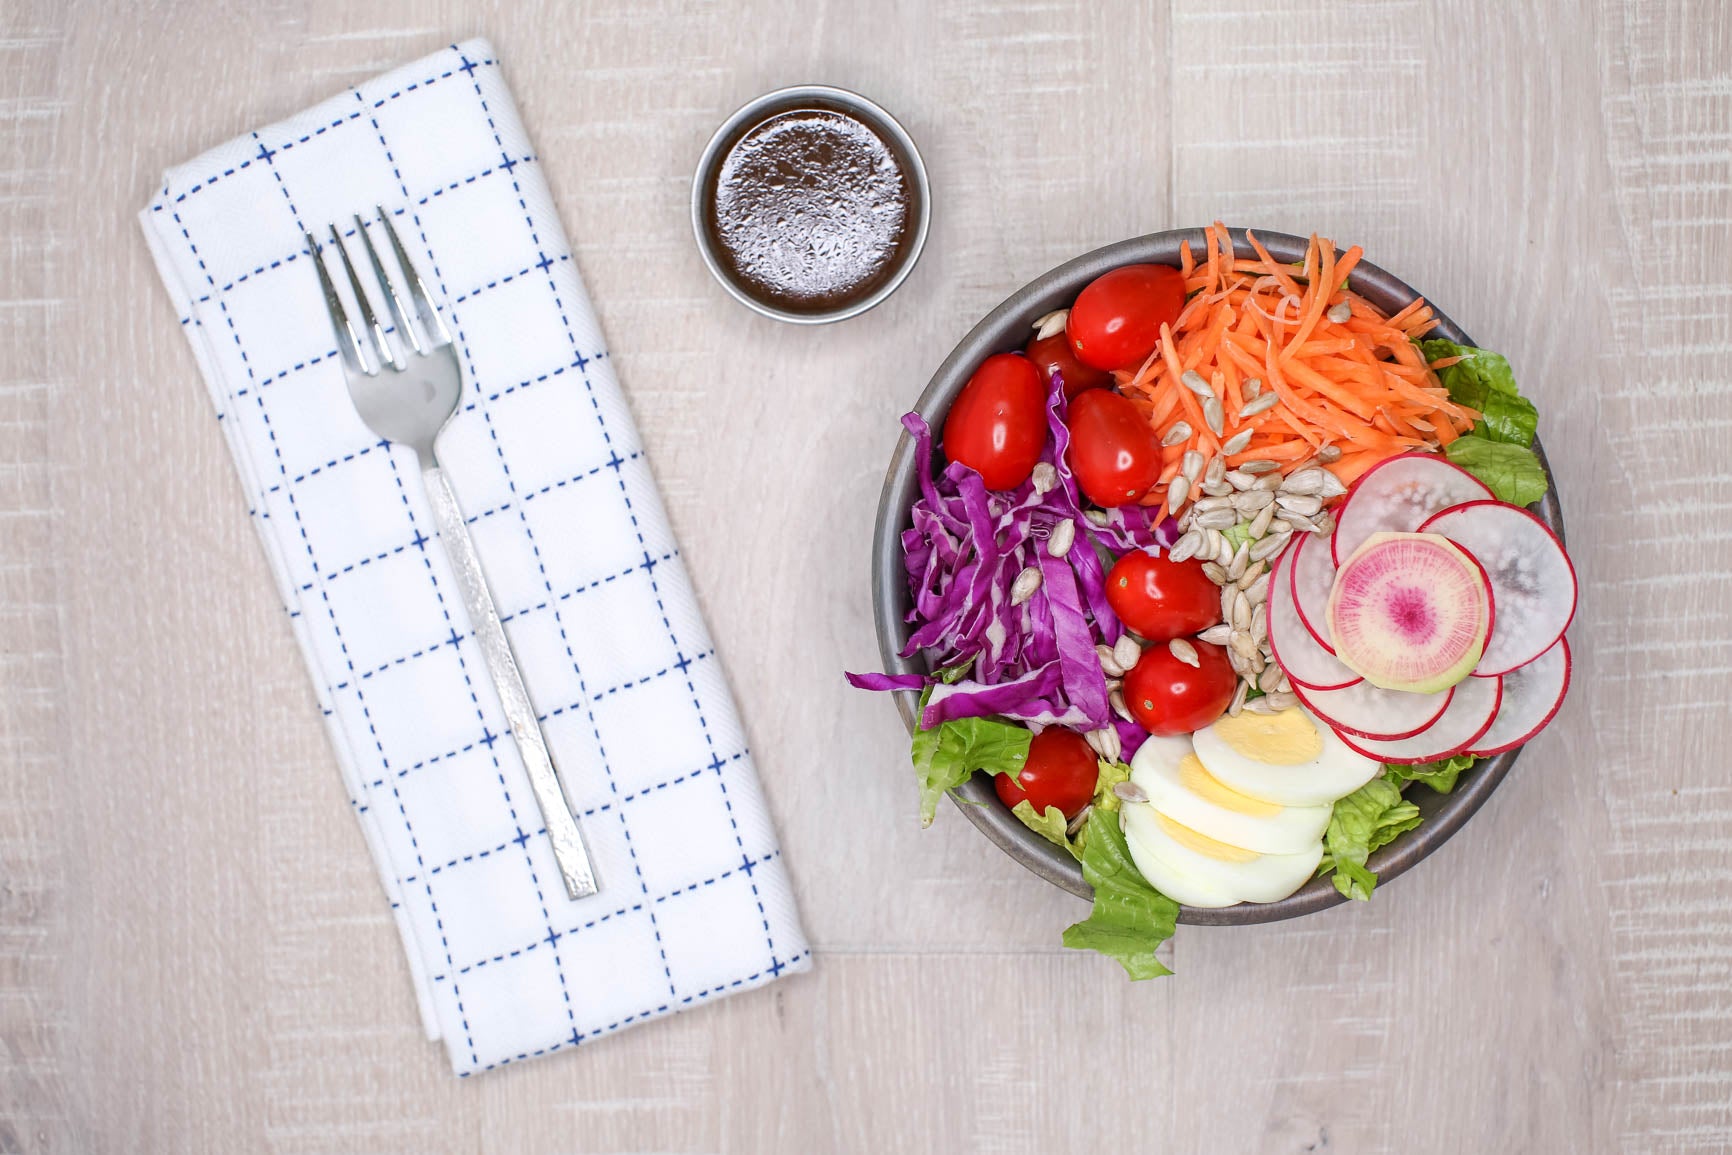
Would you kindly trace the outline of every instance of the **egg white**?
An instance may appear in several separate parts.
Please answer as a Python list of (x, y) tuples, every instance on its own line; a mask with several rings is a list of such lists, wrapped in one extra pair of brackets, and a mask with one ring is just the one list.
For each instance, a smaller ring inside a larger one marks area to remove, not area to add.
[(1295, 892), (1315, 873), (1324, 851), (1320, 840), (1302, 854), (1257, 854), (1245, 861), (1233, 861), (1206, 854), (1177, 840), (1163, 828), (1153, 807), (1146, 803), (1127, 803), (1121, 808), (1123, 828), (1134, 863), (1150, 883), (1176, 901), (1193, 907), (1224, 907), (1243, 901), (1272, 903)]
[[(1330, 805), (1283, 806), (1272, 815), (1246, 811), (1270, 804), (1261, 798), (1247, 798), (1250, 807), (1236, 809), (1193, 789), (1182, 777), (1181, 762), (1194, 751), (1189, 738), (1156, 738), (1146, 741), (1133, 758), (1131, 780), (1147, 794), (1150, 805), (1170, 819), (1222, 843), (1260, 853), (1279, 854), (1306, 854), (1321, 838), (1332, 814)], [(1230, 790), (1234, 789), (1227, 781), (1216, 779)]]
[(1329, 725), (1301, 707), (1290, 707), (1305, 716), (1318, 731), (1323, 747), (1314, 759), (1295, 765), (1280, 765), (1258, 761), (1235, 750), (1217, 732), (1215, 723), (1190, 736), (1197, 756), (1209, 773), (1230, 788), (1253, 798), (1292, 807), (1331, 806), (1334, 801), (1353, 792), (1380, 773), (1381, 763), (1348, 747)]

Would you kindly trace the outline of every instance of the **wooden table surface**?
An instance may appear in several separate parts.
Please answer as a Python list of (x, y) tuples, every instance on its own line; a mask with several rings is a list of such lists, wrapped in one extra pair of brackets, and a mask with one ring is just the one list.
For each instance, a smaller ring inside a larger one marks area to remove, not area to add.
[[(0, 20), (0, 1152), (1724, 1151), (1732, 1147), (1732, 759), (1716, 730), (1732, 698), (1732, 466), (1732, 22), (1723, 6), (1689, 1), (1171, 0), (1169, 4), (752, 2), (115, 4), (9, 0)], [(866, 577), (870, 524), (897, 417), (974, 319), (1045, 268), (1112, 239), (1212, 219), (1355, 241), (1510, 359), (1541, 412), (1583, 585), (1570, 701), (1483, 812), (1439, 853), (1365, 904), (1266, 928), (1180, 930), (1174, 979), (1131, 986), (1110, 963), (1057, 945), (1084, 905), (1012, 864), (953, 811), (922, 833), (900, 725), (888, 700), (846, 690), (839, 672), (875, 664)], [(459, 1083), (420, 1035), (404, 960), (207, 399), (134, 220), (165, 167), (446, 42), (491, 36), (540, 152), (745, 715), (817, 955), (815, 972), (571, 1052)], [(924, 151), (935, 193), (932, 239), (908, 284), (875, 313), (834, 327), (792, 328), (749, 315), (709, 280), (689, 236), (689, 173), (714, 125), (757, 92), (811, 80), (862, 90), (901, 117)]]

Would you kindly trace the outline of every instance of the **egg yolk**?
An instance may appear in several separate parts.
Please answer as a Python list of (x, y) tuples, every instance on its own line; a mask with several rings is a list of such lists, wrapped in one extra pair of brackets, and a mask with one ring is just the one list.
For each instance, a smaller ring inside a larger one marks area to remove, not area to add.
[(1207, 771), (1195, 753), (1185, 755), (1181, 761), (1178, 770), (1181, 783), (1187, 790), (1220, 807), (1245, 814), (1260, 817), (1271, 817), (1282, 812), (1282, 806), (1242, 794), (1221, 782)]
[(1318, 758), (1323, 750), (1322, 736), (1308, 717), (1295, 706), (1274, 714), (1260, 715), (1246, 711), (1236, 716), (1223, 716), (1213, 724), (1214, 731), (1231, 749), (1248, 759), (1270, 765), (1291, 766), (1304, 764)]
[(1258, 853), (1220, 842), (1172, 820), (1157, 811), (1154, 818), (1163, 831), (1177, 843), (1205, 856), (1227, 862), (1242, 863), (1251, 861), (1259, 857)]

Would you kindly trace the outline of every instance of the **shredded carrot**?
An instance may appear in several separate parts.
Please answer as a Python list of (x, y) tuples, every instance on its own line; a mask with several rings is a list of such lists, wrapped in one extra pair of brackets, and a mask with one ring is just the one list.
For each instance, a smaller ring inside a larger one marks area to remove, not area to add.
[[(1358, 245), (1339, 252), (1329, 239), (1312, 236), (1300, 267), (1277, 261), (1258, 237), (1244, 233), (1252, 254), (1236, 249), (1232, 234), (1218, 222), (1206, 229), (1201, 253), (1187, 241), (1180, 248), (1180, 267), (1189, 299), (1174, 324), (1163, 327), (1157, 347), (1138, 369), (1115, 374), (1120, 390), (1133, 398), (1165, 441), (1182, 420), (1191, 434), (1163, 447), (1162, 483), (1176, 475), (1188, 450), (1211, 457), (1235, 437), (1246, 437), (1225, 460), (1231, 466), (1264, 459), (1286, 472), (1319, 464), (1347, 484), (1385, 457), (1415, 449), (1437, 450), (1469, 430), (1478, 413), (1451, 402), (1435, 371), (1451, 361), (1428, 363), (1414, 341), (1438, 323), (1431, 308), (1420, 298), (1388, 317), (1352, 290), (1351, 279), (1364, 253)], [(1189, 371), (1201, 375), (1221, 401), (1220, 431), (1210, 428), (1201, 399), (1179, 379)], [(1246, 416), (1251, 400), (1270, 392), (1279, 400)], [(1317, 455), (1328, 446), (1339, 452), (1337, 461), (1323, 463)], [(1159, 504), (1164, 485), (1147, 499)]]

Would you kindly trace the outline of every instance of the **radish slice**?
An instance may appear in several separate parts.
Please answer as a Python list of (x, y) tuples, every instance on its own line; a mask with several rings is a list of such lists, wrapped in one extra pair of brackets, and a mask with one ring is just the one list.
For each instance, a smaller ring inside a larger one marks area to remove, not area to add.
[(1339, 567), (1375, 532), (1415, 532), (1432, 515), (1451, 506), (1492, 497), (1491, 491), (1479, 480), (1437, 455), (1417, 453), (1387, 459), (1363, 474), (1350, 489), (1339, 512), (1331, 549), (1334, 563)]
[(1471, 752), (1477, 756), (1490, 756), (1524, 744), (1549, 724), (1564, 700), (1570, 680), (1571, 659), (1567, 640), (1561, 639), (1537, 659), (1502, 676), (1503, 694), (1501, 707), (1490, 728), (1479, 738)]
[(1271, 569), (1268, 588), (1267, 619), (1271, 649), (1277, 662), (1293, 684), (1316, 689), (1336, 689), (1356, 684), (1362, 679), (1321, 646), (1299, 618), (1291, 597), (1291, 586), (1284, 568), (1296, 548), (1290, 545), (1279, 556)]
[(1339, 660), (1378, 687), (1424, 694), (1438, 692), (1465, 679), (1480, 661), (1492, 624), (1491, 590), (1482, 568), (1449, 540), (1435, 534), (1377, 532), (1369, 537), (1339, 570), (1328, 604), (1327, 619)]
[(1552, 531), (1526, 509), (1493, 500), (1475, 501), (1447, 509), (1426, 522), (1422, 530), (1449, 538), (1471, 554), (1483, 566), (1489, 578), (1500, 617), (1476, 673), (1484, 677), (1507, 673), (1540, 657), (1560, 639), (1575, 614), (1578, 581), (1568, 555)]
[(1321, 534), (1304, 534), (1290, 549), (1294, 557), (1288, 566), (1293, 603), (1300, 620), (1323, 648), (1332, 654), (1336, 651), (1327, 631), (1326, 616), (1327, 605), (1335, 580), (1336, 568), (1332, 555), (1332, 539), (1324, 539)]
[(1348, 687), (1330, 690), (1312, 690), (1295, 685), (1295, 693), (1306, 707), (1340, 733), (1380, 740), (1396, 740), (1417, 735), (1436, 722), (1446, 709), (1454, 692), (1454, 687), (1432, 694), (1420, 694), (1382, 689), (1366, 681)]
[(1468, 678), (1456, 686), (1448, 706), (1436, 722), (1416, 736), (1393, 741), (1384, 741), (1341, 735), (1343, 742), (1359, 752), (1387, 763), (1410, 764), (1429, 762), (1462, 753), (1474, 745), (1489, 729), (1498, 713), (1502, 697), (1502, 678)]

